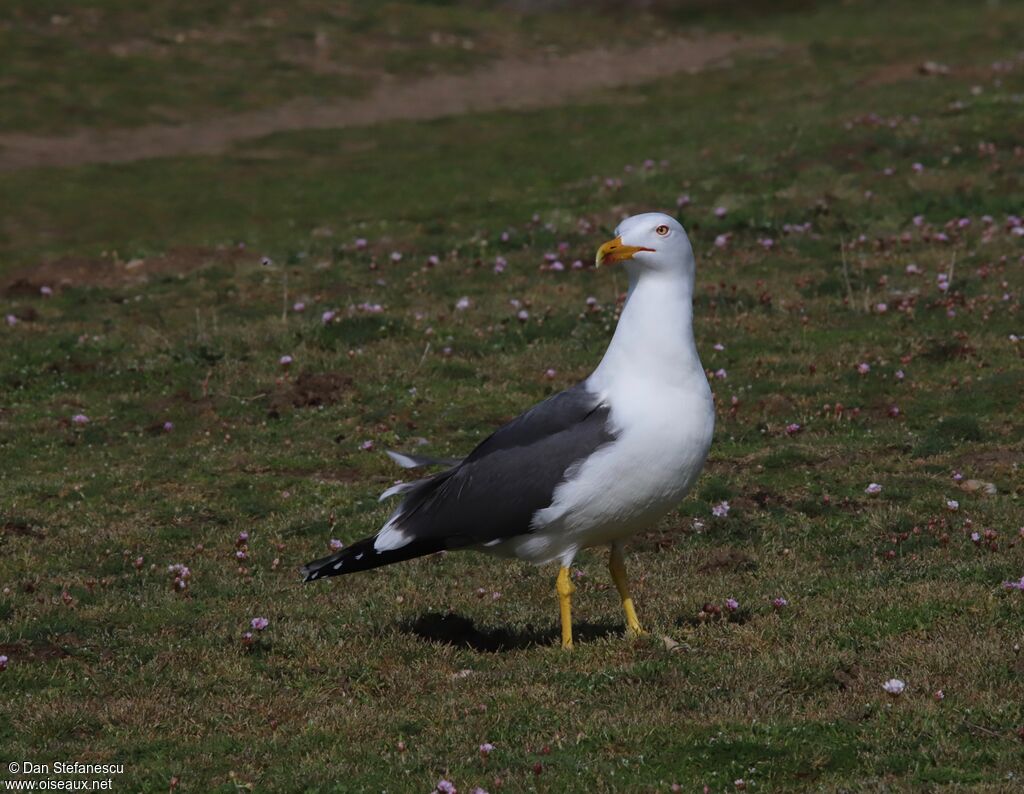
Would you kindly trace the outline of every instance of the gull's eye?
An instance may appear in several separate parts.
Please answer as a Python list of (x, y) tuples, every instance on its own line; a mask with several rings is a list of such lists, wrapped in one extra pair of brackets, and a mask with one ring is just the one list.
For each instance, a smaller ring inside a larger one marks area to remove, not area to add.
[(667, 236), (669, 233), (669, 227), (663, 224), (658, 226), (655, 231), (660, 236)]

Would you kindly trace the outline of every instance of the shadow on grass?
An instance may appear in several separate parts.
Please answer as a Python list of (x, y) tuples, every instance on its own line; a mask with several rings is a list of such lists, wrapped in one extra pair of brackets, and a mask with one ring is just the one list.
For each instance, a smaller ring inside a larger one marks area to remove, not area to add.
[[(529, 627), (522, 631), (510, 631), (503, 629), (478, 629), (473, 620), (454, 613), (445, 614), (427, 613), (402, 624), (401, 629), (424, 640), (470, 649), (479, 652), (494, 653), (520, 650), (556, 644), (560, 639), (560, 631), (556, 628), (536, 630)], [(617, 624), (580, 622), (573, 625), (573, 638), (575, 643), (586, 642), (609, 636), (622, 634), (622, 626)]]

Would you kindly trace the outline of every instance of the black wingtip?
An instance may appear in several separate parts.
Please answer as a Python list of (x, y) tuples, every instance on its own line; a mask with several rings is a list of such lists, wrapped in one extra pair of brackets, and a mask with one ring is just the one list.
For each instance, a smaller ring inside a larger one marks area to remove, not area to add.
[(349, 555), (350, 549), (345, 549), (327, 557), (312, 561), (304, 565), (299, 571), (303, 576), (303, 583), (305, 583), (337, 574), (344, 573), (343, 569), (345, 560)]
[(334, 554), (308, 563), (300, 569), (304, 582), (363, 571), (399, 562), (446, 549), (443, 539), (434, 538), (424, 539), (417, 539), (397, 549), (377, 551), (374, 547), (375, 538), (371, 537), (359, 541)]
[(392, 561), (387, 554), (379, 554), (374, 547), (375, 538), (371, 537), (360, 540), (335, 553), (323, 558), (309, 562), (301, 570), (305, 582), (366, 570), (387, 564)]

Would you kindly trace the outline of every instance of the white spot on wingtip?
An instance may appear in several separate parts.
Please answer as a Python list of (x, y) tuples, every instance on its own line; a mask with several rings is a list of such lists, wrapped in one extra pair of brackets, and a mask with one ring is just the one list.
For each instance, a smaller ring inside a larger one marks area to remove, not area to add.
[(363, 553), (358, 553), (360, 554), (355, 555), (354, 559), (358, 561), (359, 560), (364, 556)]
[(338, 570), (342, 567), (344, 560), (340, 560), (342, 561), (337, 562), (333, 567), (334, 570)]

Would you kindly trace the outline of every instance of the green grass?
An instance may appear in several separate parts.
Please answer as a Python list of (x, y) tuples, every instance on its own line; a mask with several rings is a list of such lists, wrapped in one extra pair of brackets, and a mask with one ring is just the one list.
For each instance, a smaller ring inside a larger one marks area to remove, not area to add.
[[(648, 40), (652, 30), (672, 34), (693, 23), (665, 10), (636, 10), (635, 24), (623, 29), (613, 6), (588, 13), (566, 6), (542, 14), (491, 0), (461, 3), (420, 0), (357, 3), (299, 0), (284, 7), (269, 0), (157, 2), (142, 5), (121, 0), (9, 0), (0, 10), (0, 47), (6, 55), (0, 97), (4, 107), (0, 131), (69, 132), (83, 126), (104, 129), (166, 123), (261, 109), (300, 97), (343, 98), (365, 95), (384, 75), (406, 77), (441, 72), (465, 72), (504, 57), (527, 58), (542, 53), (568, 53), (609, 41), (622, 48)], [(723, 13), (705, 8), (701, 22), (721, 25)]]
[[(741, 777), (750, 791), (1013, 790), (1023, 774), (1019, 732), (1024, 723), (1024, 597), (1001, 586), (1024, 575), (1022, 525), (1021, 321), (1024, 239), (1007, 230), (1007, 215), (1021, 215), (1022, 14), (1008, 5), (826, 4), (746, 18), (736, 30), (775, 33), (791, 46), (780, 55), (592, 97), (578, 106), (345, 130), (290, 133), (237, 145), (222, 156), (0, 173), (0, 312), (20, 319), (0, 327), (0, 650), (0, 760), (124, 762), (113, 790), (178, 791), (430, 791), (441, 778), (498, 791), (733, 791)], [(434, 557), (312, 586), (298, 583), (299, 565), (375, 530), (388, 513), (375, 496), (401, 475), (380, 451), (392, 447), (462, 455), (502, 421), (589, 373), (610, 337), (625, 278), (614, 270), (542, 270), (543, 255), (565, 242), (564, 262), (588, 262), (624, 213), (674, 206), (684, 192), (693, 202), (679, 211), (698, 255), (697, 337), (719, 408), (709, 467), (688, 500), (632, 543), (629, 564), (639, 613), (653, 637), (627, 641), (602, 550), (581, 554), (574, 608), (579, 641), (571, 654), (558, 648), (553, 572), (466, 553)], [(48, 76), (46, 92), (13, 96), (4, 128), (29, 132), (65, 130), (69, 120), (53, 92), (97, 91), (106, 120), (85, 113), (75, 124), (132, 125), (136, 72), (112, 73), (103, 53), (11, 50), (14, 74)], [(201, 92), (187, 90), (188, 71), (150, 65), (165, 80), (143, 95), (187, 118), (336, 90), (298, 73), (275, 83), (269, 51), (243, 46)], [(500, 55), (553, 35), (571, 11), (521, 16), (491, 4), (399, 3), (368, 14), (367, 35), (383, 36), (395, 14), (415, 55), (432, 29), (488, 30)], [(128, 7), (105, 2), (94, 19), (112, 41), (208, 25), (231, 31), (249, 4)], [(5, 11), (38, 30), (71, 5)], [(334, 12), (310, 2), (270, 42)], [(686, 15), (658, 3), (643, 19), (678, 28)], [(693, 2), (693, 18), (710, 28), (728, 27), (728, 16)], [(167, 567), (181, 562), (193, 571), (187, 591), (175, 593)], [(960, 488), (952, 471), (996, 485), (995, 496)], [(250, 647), (241, 638), (255, 615), (271, 621)], [(731, 596), (742, 606), (726, 620), (705, 609)], [(353, 51), (350, 63), (381, 68), (382, 53)], [(953, 67), (946, 77), (916, 74), (925, 59)], [(226, 99), (234, 82), (251, 84), (259, 97)], [(880, 688), (892, 676), (908, 682), (899, 699)], [(247, 561), (235, 559), (238, 532), (250, 532)], [(475, 56), (431, 68), (474, 68), (487, 59)], [(565, 47), (588, 47), (583, 30), (569, 33)], [(360, 25), (324, 20), (339, 37)], [(953, 273), (949, 291), (938, 290), (937, 273)]]

